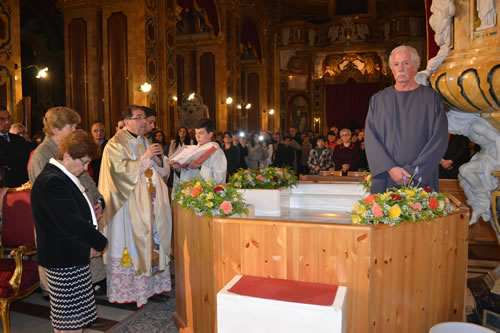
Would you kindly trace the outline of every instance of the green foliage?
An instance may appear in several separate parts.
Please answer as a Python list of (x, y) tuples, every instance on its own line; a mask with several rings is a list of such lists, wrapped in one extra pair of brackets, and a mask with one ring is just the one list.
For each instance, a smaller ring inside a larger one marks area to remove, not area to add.
[(289, 188), (297, 185), (298, 179), (293, 170), (288, 167), (284, 168), (270, 167), (265, 167), (267, 168), (253, 170), (249, 169), (240, 169), (230, 177), (229, 184), (235, 188), (240, 189), (273, 189), (281, 187)]

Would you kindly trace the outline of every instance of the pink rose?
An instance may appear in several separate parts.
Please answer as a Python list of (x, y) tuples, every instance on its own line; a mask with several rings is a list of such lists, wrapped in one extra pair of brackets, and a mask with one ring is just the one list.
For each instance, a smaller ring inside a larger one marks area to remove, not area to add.
[(231, 202), (227, 201), (223, 201), (220, 206), (220, 207), (224, 213), (225, 214), (227, 214), (231, 212), (232, 210), (232, 206)]
[(256, 179), (262, 181), (264, 179), (262, 175), (258, 175), (257, 177), (256, 175)]
[(383, 216), (383, 212), (381, 207), (377, 204), (375, 204), (372, 208), (373, 213), (375, 217), (381, 217)]
[(288, 179), (292, 178), (291, 177), (291, 175), (287, 173), (286, 175), (285, 173), (285, 178)]
[(245, 169), (244, 174), (248, 174), (251, 172), (248, 170), (246, 170)]
[(420, 212), (422, 209), (421, 205), (419, 204), (421, 203), (416, 202), (418, 203), (414, 203), (410, 204), (410, 205), (414, 212)]
[(185, 195), (190, 195), (190, 188), (186, 188), (185, 191)]

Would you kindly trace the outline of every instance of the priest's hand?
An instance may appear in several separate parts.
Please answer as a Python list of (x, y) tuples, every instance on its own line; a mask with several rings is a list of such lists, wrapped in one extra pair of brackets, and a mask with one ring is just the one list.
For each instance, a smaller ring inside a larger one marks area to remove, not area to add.
[(151, 144), (148, 148), (145, 154), (146, 154), (149, 159), (152, 160), (154, 157), (158, 155), (163, 156), (163, 149), (161, 145), (157, 143), (153, 144)]
[(404, 168), (398, 167), (394, 167), (388, 171), (389, 174), (391, 178), (396, 184), (400, 185), (404, 185), (404, 181), (405, 177), (408, 182), (411, 176)]

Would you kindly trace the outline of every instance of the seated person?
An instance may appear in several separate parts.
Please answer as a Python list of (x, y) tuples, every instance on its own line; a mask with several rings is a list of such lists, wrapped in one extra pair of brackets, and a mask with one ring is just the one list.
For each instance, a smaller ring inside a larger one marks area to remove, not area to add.
[(337, 144), (337, 138), (335, 132), (331, 131), (330, 130), (327, 134), (327, 140), (326, 145), (327, 145), (329, 149), (333, 151), (334, 148)]
[(215, 148), (208, 158), (204, 160), (201, 164), (197, 164), (195, 161), (191, 161), (189, 165), (186, 169), (182, 169), (178, 164), (174, 164), (174, 169), (181, 170), (180, 182), (184, 182), (197, 177), (200, 175), (202, 177), (206, 180), (211, 180), (218, 184), (225, 183), (227, 167), (227, 161), (224, 153), (218, 143), (212, 141), (214, 136), (214, 126), (212, 121), (207, 118), (201, 118), (195, 129), (195, 135), (198, 146), (206, 145), (210, 145)]
[(343, 175), (347, 175), (347, 171), (358, 171), (358, 164), (360, 160), (360, 150), (358, 145), (352, 143), (351, 138), (351, 131), (348, 129), (341, 129), (340, 135), (342, 143), (336, 146), (333, 152), (332, 158), (335, 165), (335, 170), (341, 170)]
[(325, 146), (325, 140), (324, 136), (318, 136), (316, 140), (316, 147), (310, 151), (308, 162), (308, 166), (310, 170), (310, 175), (318, 175), (320, 171), (325, 171), (329, 170), (332, 166), (332, 151)]
[(439, 179), (457, 179), (459, 171), (460, 166), (466, 163), (470, 160), (469, 149), (469, 139), (465, 136), (461, 135), (449, 134), (448, 137), (448, 147), (446, 152), (440, 162), (439, 171)]

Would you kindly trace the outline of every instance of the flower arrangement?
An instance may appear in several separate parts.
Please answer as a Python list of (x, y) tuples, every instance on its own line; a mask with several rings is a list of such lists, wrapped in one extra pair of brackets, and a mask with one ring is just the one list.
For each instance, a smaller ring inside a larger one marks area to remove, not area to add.
[[(382, 224), (397, 225), (402, 222), (414, 222), (428, 220), (433, 220), (438, 217), (445, 216), (454, 209), (453, 205), (444, 193), (438, 193), (427, 187), (419, 187), (421, 177), (416, 185), (410, 185), (405, 184), (402, 188), (393, 188), (382, 194), (372, 194), (363, 199), (359, 200), (350, 213), (352, 217), (352, 222), (356, 224)], [(415, 175), (413, 175), (407, 184), (412, 184)], [(418, 173), (418, 167), (415, 173)]]
[(221, 184), (217, 185), (212, 181), (206, 181), (200, 177), (187, 182), (177, 184), (174, 195), (174, 199), (183, 207), (193, 211), (198, 215), (204, 215), (209, 216), (218, 215), (224, 217), (231, 216), (237, 214), (248, 214), (248, 209), (246, 208), (242, 197), (235, 188)]
[(281, 187), (285, 187), (287, 188), (296, 186), (298, 181), (297, 177), (292, 169), (288, 167), (283, 168), (271, 167), (264, 167), (266, 168), (252, 170), (250, 169), (239, 169), (236, 173), (232, 175), (228, 181), (230, 185), (237, 189), (273, 189)]

